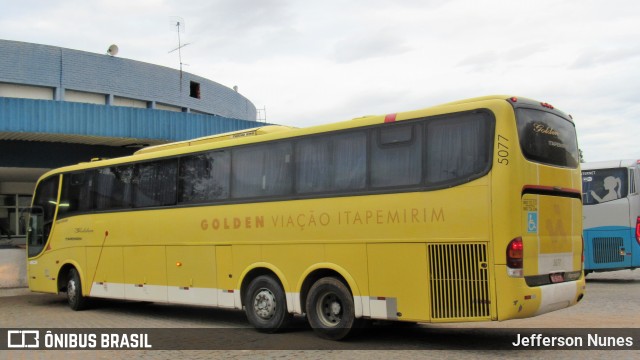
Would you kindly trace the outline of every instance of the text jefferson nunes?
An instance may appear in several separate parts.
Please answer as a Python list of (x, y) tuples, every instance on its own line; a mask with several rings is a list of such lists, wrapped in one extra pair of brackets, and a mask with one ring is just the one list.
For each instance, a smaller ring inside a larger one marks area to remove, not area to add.
[[(511, 343), (515, 347), (580, 347), (585, 346), (583, 337), (579, 336), (544, 336), (541, 334), (532, 334), (529, 336), (523, 336), (520, 334), (516, 334), (516, 341)], [(633, 337), (611, 336), (601, 336), (597, 334), (588, 334), (586, 346), (593, 347), (633, 347)]]

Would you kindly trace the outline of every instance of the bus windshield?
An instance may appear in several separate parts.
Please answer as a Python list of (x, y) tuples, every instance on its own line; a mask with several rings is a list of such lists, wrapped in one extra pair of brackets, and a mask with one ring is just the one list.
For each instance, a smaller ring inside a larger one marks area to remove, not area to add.
[(614, 168), (610, 169), (602, 169), (582, 171), (583, 193), (583, 205), (592, 205), (615, 200), (626, 197), (628, 188), (627, 183), (627, 168)]
[(42, 181), (36, 189), (32, 207), (30, 212), (30, 216), (27, 230), (28, 256), (31, 257), (37, 255), (43, 250), (49, 235), (53, 221), (57, 204), (58, 184), (59, 176), (54, 176)]
[(517, 108), (516, 115), (519, 135), (521, 146), (523, 153), (528, 160), (550, 165), (573, 168), (577, 167), (579, 160), (575, 128), (571, 122), (561, 117), (549, 112), (525, 108)]

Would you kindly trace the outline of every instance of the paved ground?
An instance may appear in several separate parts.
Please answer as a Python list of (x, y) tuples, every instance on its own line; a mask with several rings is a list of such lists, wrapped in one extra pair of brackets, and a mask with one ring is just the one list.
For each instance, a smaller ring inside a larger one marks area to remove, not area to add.
[[(76, 312), (68, 310), (63, 296), (30, 293), (25, 289), (0, 289), (0, 328), (85, 328), (104, 329), (127, 328), (169, 328), (176, 332), (165, 336), (166, 345), (188, 332), (206, 328), (206, 338), (216, 345), (211, 348), (230, 348), (235, 350), (135, 350), (69, 351), (65, 350), (43, 351), (0, 351), (0, 359), (140, 359), (144, 358), (161, 359), (191, 358), (198, 359), (223, 358), (241, 359), (250, 358), (289, 359), (380, 359), (409, 357), (414, 358), (447, 359), (453, 358), (474, 359), (528, 358), (535, 357), (566, 359), (612, 358), (625, 359), (640, 356), (640, 351), (619, 351), (589, 350), (585, 351), (529, 350), (468, 350), (483, 342), (499, 342), (512, 337), (523, 328), (538, 329), (559, 328), (640, 328), (640, 270), (592, 274), (588, 276), (587, 294), (583, 302), (571, 308), (529, 319), (487, 323), (434, 325), (430, 324), (398, 328), (385, 326), (377, 326), (349, 342), (329, 342), (317, 338), (302, 319), (297, 319), (295, 328), (283, 334), (261, 334), (250, 328), (242, 312), (207, 308), (142, 303), (98, 301), (91, 310)], [(319, 350), (263, 350), (269, 348), (312, 349)], [(640, 337), (633, 340), (640, 343)]]

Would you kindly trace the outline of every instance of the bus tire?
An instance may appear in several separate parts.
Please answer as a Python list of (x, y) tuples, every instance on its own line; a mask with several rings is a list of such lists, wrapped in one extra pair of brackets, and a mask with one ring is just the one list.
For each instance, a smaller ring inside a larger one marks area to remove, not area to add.
[(353, 334), (356, 329), (360, 328), (355, 315), (354, 299), (350, 291), (344, 283), (336, 278), (332, 277), (326, 277), (315, 282), (309, 291), (306, 302), (306, 308), (307, 318), (310, 325), (319, 336), (331, 340), (341, 340)]
[(249, 285), (245, 296), (244, 303), (246, 315), (250, 323), (259, 331), (267, 333), (274, 333), (286, 327), (291, 319), (291, 315), (287, 309), (285, 293), (281, 285), (274, 277), (267, 275), (262, 275), (252, 280)]
[(77, 311), (82, 310), (86, 308), (88, 302), (86, 297), (82, 293), (82, 286), (79, 274), (75, 268), (73, 268), (68, 272), (67, 291), (67, 299), (70, 309)]

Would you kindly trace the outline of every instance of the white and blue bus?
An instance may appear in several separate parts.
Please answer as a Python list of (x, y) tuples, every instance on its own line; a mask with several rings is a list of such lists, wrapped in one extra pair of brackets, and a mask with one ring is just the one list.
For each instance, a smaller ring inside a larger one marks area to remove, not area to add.
[(639, 192), (640, 184), (640, 160), (616, 160), (582, 164), (583, 199), (584, 261), (584, 273), (625, 269), (633, 269), (640, 266), (640, 196)]

